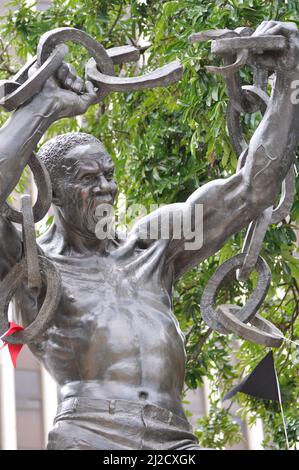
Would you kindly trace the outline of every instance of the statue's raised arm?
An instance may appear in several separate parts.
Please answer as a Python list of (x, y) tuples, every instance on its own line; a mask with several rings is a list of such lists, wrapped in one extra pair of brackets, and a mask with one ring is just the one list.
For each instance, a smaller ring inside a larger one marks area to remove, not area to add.
[[(192, 40), (215, 39), (214, 50), (222, 48), (222, 55), (230, 60), (240, 51), (245, 57), (245, 61), (240, 61), (222, 68), (210, 67), (211, 71), (221, 71), (228, 80), (229, 92), (236, 92), (230, 96), (235, 108), (232, 113), (233, 124), (236, 124), (235, 113), (239, 116), (246, 98), (254, 98), (259, 102), (263, 100), (262, 104), (266, 111), (262, 120), (247, 147), (238, 129), (231, 129), (233, 143), (237, 151), (242, 153), (237, 173), (229, 178), (216, 180), (204, 185), (193, 193), (185, 203), (166, 205), (137, 222), (133, 229), (145, 238), (150, 238), (148, 228), (162, 223), (164, 219), (170, 220), (170, 234), (166, 262), (173, 264), (175, 278), (220, 249), (229, 237), (256, 219), (267, 208), (273, 205), (282, 184), (295, 159), (295, 151), (299, 137), (299, 104), (295, 97), (294, 88), (299, 78), (299, 34), (295, 23), (263, 22), (253, 35), (240, 38), (238, 33), (229, 30), (204, 33), (192, 36)], [(264, 90), (257, 87), (243, 87), (237, 82), (236, 73), (238, 69), (246, 61), (262, 69), (263, 74), (274, 71), (276, 77), (270, 100)], [(181, 238), (173, 236), (184, 220), (184, 214), (186, 220), (191, 217), (191, 222), (182, 227)], [(200, 211), (196, 211), (196, 205), (202, 205), (203, 219)], [(246, 44), (251, 47), (251, 51), (246, 51)], [(198, 235), (199, 244), (195, 242)], [(243, 103), (237, 101), (242, 98)]]

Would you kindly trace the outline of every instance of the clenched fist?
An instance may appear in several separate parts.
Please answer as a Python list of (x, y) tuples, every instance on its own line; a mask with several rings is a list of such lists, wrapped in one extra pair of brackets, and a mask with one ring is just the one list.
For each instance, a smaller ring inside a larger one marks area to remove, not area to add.
[[(55, 120), (67, 117), (73, 117), (85, 113), (89, 106), (97, 102), (96, 90), (91, 82), (88, 81), (84, 82), (81, 78), (77, 76), (74, 67), (64, 62), (62, 64), (56, 73), (56, 76), (47, 80), (40, 94), (42, 99), (44, 98), (53, 100), (54, 114)], [(29, 70), (29, 75), (35, 71), (36, 65)]]
[(299, 70), (299, 32), (295, 23), (288, 22), (268, 21), (263, 21), (253, 34), (254, 37), (269, 35), (281, 35), (286, 37), (287, 41), (287, 47), (285, 51), (277, 52), (266, 52), (260, 55), (255, 54), (253, 57), (256, 65), (263, 68), (282, 71), (292, 71)]

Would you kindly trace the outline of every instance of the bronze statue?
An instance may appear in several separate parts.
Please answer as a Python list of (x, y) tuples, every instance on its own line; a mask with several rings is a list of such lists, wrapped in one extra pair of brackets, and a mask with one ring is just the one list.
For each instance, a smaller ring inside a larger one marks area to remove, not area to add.
[[(185, 272), (217, 251), (229, 237), (247, 225), (273, 204), (281, 186), (293, 163), (299, 135), (299, 106), (292, 98), (292, 83), (299, 78), (299, 33), (294, 23), (263, 22), (251, 37), (279, 35), (287, 46), (278, 53), (265, 49), (262, 54), (250, 56), (264, 69), (276, 71), (275, 86), (263, 119), (250, 142), (244, 164), (233, 176), (208, 183), (193, 193), (185, 203), (167, 205), (137, 222), (125, 239), (116, 234), (114, 239), (99, 239), (95, 234), (97, 208), (103, 204), (113, 205), (118, 189), (113, 178), (113, 161), (97, 137), (79, 133), (72, 133), (57, 137), (43, 145), (37, 156), (46, 166), (52, 182), (55, 220), (47, 233), (38, 240), (39, 258), (52, 261), (62, 278), (62, 294), (47, 328), (29, 342), (29, 347), (59, 384), (60, 401), (53, 430), (49, 434), (48, 449), (201, 449), (185, 416), (181, 400), (185, 371), (184, 336), (173, 313), (171, 300), (173, 283)], [(28, 95), (0, 131), (0, 185), (2, 206), (13, 189), (39, 141), (51, 123), (59, 119), (84, 113), (99, 98), (91, 82), (84, 83), (63, 63), (55, 77), (48, 78), (44, 86), (28, 100)], [(194, 219), (196, 204), (203, 204), (203, 246), (197, 250), (185, 250), (184, 243), (188, 238), (174, 239), (171, 225), (169, 239), (144, 237), (150, 222), (174, 216), (170, 220), (175, 221), (177, 216), (189, 212)], [(1, 215), (1, 278), (5, 278), (22, 256), (23, 247), (20, 235), (7, 216)], [(32, 323), (44, 300), (45, 288), (41, 288), (37, 297), (24, 279), (15, 291), (16, 321), (26, 327)], [(112, 87), (121, 87), (115, 76), (110, 80), (97, 83), (102, 96)], [(33, 68), (29, 73), (33, 78), (37, 69)], [(221, 324), (213, 325), (221, 331)]]

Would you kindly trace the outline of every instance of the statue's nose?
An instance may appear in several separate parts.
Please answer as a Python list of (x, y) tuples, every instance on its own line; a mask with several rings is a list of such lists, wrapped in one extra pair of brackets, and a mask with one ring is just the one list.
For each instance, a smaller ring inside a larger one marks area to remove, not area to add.
[(110, 184), (104, 176), (100, 176), (96, 186), (93, 189), (93, 193), (96, 194), (110, 193), (111, 191)]

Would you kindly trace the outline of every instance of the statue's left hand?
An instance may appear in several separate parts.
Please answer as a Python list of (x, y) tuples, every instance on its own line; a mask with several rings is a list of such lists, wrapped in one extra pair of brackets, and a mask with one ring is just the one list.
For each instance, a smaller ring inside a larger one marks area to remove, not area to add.
[(293, 71), (298, 70), (297, 68), (299, 64), (299, 31), (295, 23), (290, 22), (268, 21), (263, 21), (253, 34), (253, 36), (276, 35), (281, 35), (286, 37), (288, 45), (287, 50), (280, 52), (266, 52), (260, 55), (256, 54), (255, 56), (255, 61), (258, 66), (268, 69), (286, 71)]

